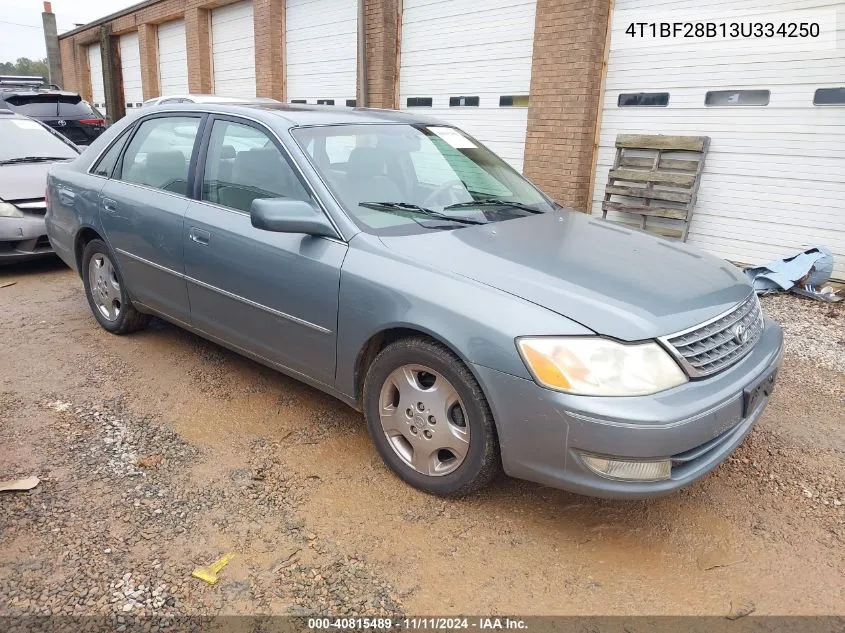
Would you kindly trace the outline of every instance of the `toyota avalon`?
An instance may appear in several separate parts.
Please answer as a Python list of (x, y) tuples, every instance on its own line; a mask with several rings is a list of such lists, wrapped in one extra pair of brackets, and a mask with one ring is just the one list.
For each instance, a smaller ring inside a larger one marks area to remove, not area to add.
[(765, 316), (745, 276), (730, 263), (693, 248), (562, 208), (475, 139), (445, 122), (393, 111), (270, 104), (234, 105), (187, 104), (152, 107), (113, 126), (75, 161), (53, 167), (49, 177), (48, 234), (58, 254), (80, 274), (93, 316), (109, 332), (124, 335), (144, 327), (153, 314), (325, 391), (363, 412), (372, 440), (387, 465), (409, 485), (440, 495), (466, 494), (487, 484), (501, 467), (509, 475), (585, 494), (617, 498), (640, 498), (669, 493), (708, 474), (741, 443), (767, 404), (781, 357), (782, 330)]

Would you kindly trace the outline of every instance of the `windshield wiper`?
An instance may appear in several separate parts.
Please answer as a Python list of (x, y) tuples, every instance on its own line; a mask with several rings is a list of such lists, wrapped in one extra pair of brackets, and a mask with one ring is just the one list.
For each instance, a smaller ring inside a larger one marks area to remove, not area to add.
[(35, 156), (30, 156), (26, 157), (19, 157), (0, 161), (0, 165), (4, 165), (24, 163), (29, 163), (64, 160), (69, 160), (72, 158), (70, 157)]
[(468, 208), (480, 206), (502, 206), (520, 209), (533, 214), (539, 214), (545, 212), (519, 202), (495, 198), (486, 198), (465, 202), (457, 203), (444, 207), (444, 209), (453, 209)]
[(359, 206), (375, 210), (390, 211), (405, 211), (413, 213), (418, 213), (430, 217), (462, 224), (473, 225), (485, 224), (485, 221), (469, 218), (457, 217), (442, 213), (414, 204), (399, 202), (360, 202)]

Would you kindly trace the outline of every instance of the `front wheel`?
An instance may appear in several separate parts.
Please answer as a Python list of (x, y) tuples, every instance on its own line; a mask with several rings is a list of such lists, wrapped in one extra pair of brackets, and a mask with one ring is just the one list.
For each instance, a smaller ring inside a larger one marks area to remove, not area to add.
[(445, 496), (455, 496), (471, 493), (487, 485), (497, 473), (499, 464), (498, 446), (492, 414), (481, 390), (471, 373), (453, 353), (438, 343), (422, 337), (397, 341), (387, 346), (375, 359), (369, 369), (364, 384), (364, 412), (370, 434), (383, 459), (396, 474), (409, 484), (424, 491)]
[(85, 246), (82, 259), (82, 274), (86, 295), (93, 314), (101, 326), (108, 331), (115, 334), (124, 334), (136, 331), (145, 327), (149, 320), (149, 316), (138, 312), (133, 305), (119, 271), (114, 262), (112, 253), (107, 244), (99, 239), (94, 239)]

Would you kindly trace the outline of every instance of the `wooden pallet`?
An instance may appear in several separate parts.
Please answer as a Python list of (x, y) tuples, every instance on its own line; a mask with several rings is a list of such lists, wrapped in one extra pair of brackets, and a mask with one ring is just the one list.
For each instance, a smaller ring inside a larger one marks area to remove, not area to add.
[[(652, 135), (617, 135), (616, 156), (609, 177), (602, 206), (602, 217), (607, 218), (608, 212), (616, 212), (613, 221), (661, 235), (686, 241), (710, 137)], [(628, 216), (639, 216), (628, 221)]]

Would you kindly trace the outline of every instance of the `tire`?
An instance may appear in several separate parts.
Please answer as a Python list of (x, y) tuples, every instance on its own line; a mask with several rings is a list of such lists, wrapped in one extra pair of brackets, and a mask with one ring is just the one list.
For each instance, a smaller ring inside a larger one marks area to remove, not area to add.
[(94, 239), (87, 243), (84, 249), (82, 259), (82, 277), (88, 302), (94, 316), (102, 328), (117, 335), (127, 334), (145, 328), (149, 321), (149, 315), (141, 313), (133, 306), (119, 270), (116, 265), (114, 256), (107, 244), (100, 239)]
[(380, 352), (368, 369), (363, 387), (363, 410), (370, 434), (382, 458), (392, 471), (412, 487), (440, 496), (460, 496), (472, 493), (486, 486), (498, 474), (500, 463), (498, 441), (490, 408), (476, 380), (463, 363), (446, 347), (432, 340), (420, 337), (399, 340), (390, 344)]

